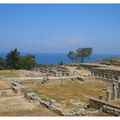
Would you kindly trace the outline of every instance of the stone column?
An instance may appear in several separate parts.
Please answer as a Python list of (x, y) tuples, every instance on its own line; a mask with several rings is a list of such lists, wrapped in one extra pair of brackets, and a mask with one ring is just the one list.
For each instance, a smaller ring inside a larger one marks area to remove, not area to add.
[(105, 79), (105, 75), (103, 74), (102, 73), (102, 78)]
[(102, 78), (104, 79), (104, 74), (102, 74)]
[(95, 78), (96, 77), (96, 73), (94, 73)]
[(98, 78), (98, 73), (96, 73), (96, 78)]
[(99, 73), (98, 72), (98, 77), (101, 78), (101, 74)]
[(105, 74), (105, 78), (107, 79), (107, 74)]
[(106, 92), (106, 100), (108, 103), (111, 99), (111, 90), (109, 88)]
[(91, 76), (94, 76), (94, 72), (91, 72)]
[(107, 77), (108, 80), (111, 80), (111, 78), (109, 74)]
[(115, 100), (117, 99), (117, 87), (115, 82), (113, 82), (112, 93), (112, 99)]
[(118, 98), (120, 98), (120, 78), (118, 81)]

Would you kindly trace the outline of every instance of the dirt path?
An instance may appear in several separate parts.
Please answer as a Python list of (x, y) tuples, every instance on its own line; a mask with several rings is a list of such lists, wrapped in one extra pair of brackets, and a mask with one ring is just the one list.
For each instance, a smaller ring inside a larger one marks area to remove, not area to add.
[(44, 80), (42, 79), (47, 78), (51, 80), (64, 79), (76, 78), (80, 76), (64, 76), (62, 77), (15, 77), (11, 78), (13, 77), (7, 78), (3, 78), (0, 80)]
[(3, 116), (34, 116), (32, 115), (37, 116), (57, 116), (57, 114), (56, 114), (52, 111), (51, 111), (48, 109), (33, 102), (32, 103), (28, 102), (29, 101), (25, 99), (24, 96), (12, 96), (7, 97), (4, 97), (0, 98), (0, 115)]

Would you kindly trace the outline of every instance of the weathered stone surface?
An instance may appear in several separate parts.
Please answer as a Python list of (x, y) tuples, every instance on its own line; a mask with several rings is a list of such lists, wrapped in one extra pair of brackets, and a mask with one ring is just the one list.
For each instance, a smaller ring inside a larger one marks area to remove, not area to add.
[(77, 77), (78, 80), (83, 81), (86, 79), (82, 77)]
[(63, 113), (65, 117), (66, 116), (85, 116), (86, 114), (86, 110), (83, 108), (77, 108), (75, 109), (74, 109), (69, 112), (65, 112)]
[(107, 112), (108, 113), (116, 116), (120, 116), (120, 110), (118, 109), (117, 109), (104, 105), (102, 109), (104, 111), (102, 112)]
[(21, 88), (22, 88), (20, 84), (18, 82), (14, 81), (13, 81), (11, 85), (12, 89), (13, 89), (19, 94), (20, 94)]
[(59, 106), (56, 102), (55, 100), (51, 100), (47, 102), (46, 102), (42, 100), (40, 100), (40, 104), (41, 104), (47, 108), (51, 109), (52, 110), (56, 113), (60, 115), (63, 115), (62, 111), (59, 107)]
[(112, 99), (115, 100), (119, 98), (120, 98), (120, 80), (117, 80), (113, 79), (112, 84)]
[(30, 92), (25, 93), (25, 97), (30, 100), (40, 100), (40, 97), (37, 96), (35, 92), (32, 91)]
[(108, 79), (112, 80), (113, 78), (118, 79), (119, 79), (120, 75), (120, 70), (109, 68), (105, 67), (103, 68), (92, 68), (91, 71), (91, 75), (97, 77), (105, 79), (105, 78)]
[(56, 106), (56, 100), (52, 99), (50, 100), (49, 101), (49, 105), (52, 105)]
[(38, 71), (48, 74), (46, 75), (55, 76), (59, 76), (57, 77), (63, 76), (67, 76), (71, 75), (71, 73), (66, 67), (57, 65), (51, 65), (50, 67), (50, 65), (46, 67), (37, 68), (39, 69), (35, 69), (33, 70)]
[(47, 82), (48, 80), (47, 76), (46, 78), (45, 76), (41, 82), (42, 84)]
[[(120, 106), (118, 105), (108, 103), (110, 102), (101, 101), (103, 100), (93, 99), (94, 98), (90, 99), (90, 107), (96, 109), (102, 109), (104, 113), (105, 112), (110, 113), (113, 115), (115, 115), (119, 110), (119, 116), (120, 114)], [(113, 112), (116, 111), (115, 113)]]
[(107, 89), (106, 94), (106, 100), (108, 103), (111, 99), (111, 90), (109, 89)]
[(0, 95), (3, 96), (7, 96), (7, 92), (5, 91), (1, 91)]

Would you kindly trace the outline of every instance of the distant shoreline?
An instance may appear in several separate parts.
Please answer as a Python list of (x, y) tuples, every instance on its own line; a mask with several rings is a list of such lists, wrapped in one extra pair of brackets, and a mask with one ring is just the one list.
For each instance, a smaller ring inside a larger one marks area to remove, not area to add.
[[(38, 64), (59, 64), (62, 59), (63, 63), (72, 63), (68, 57), (67, 56), (67, 52), (66, 54), (64, 53), (35, 53), (29, 52), (31, 53), (27, 52), (25, 52), (23, 53), (22, 51), (21, 55), (30, 54), (31, 54), (35, 55), (36, 61)], [(90, 57), (84, 62), (94, 62), (107, 58), (113, 58), (120, 57), (120, 53), (119, 55), (115, 54), (92, 54), (91, 57)], [(0, 57), (5, 57), (7, 53), (8, 52), (0, 52)]]

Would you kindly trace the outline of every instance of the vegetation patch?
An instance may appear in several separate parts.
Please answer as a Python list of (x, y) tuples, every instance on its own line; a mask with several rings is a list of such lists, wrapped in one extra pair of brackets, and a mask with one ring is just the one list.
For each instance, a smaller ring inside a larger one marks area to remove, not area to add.
[(120, 58), (107, 58), (99, 62), (102, 64), (111, 65), (115, 65), (120, 66)]

